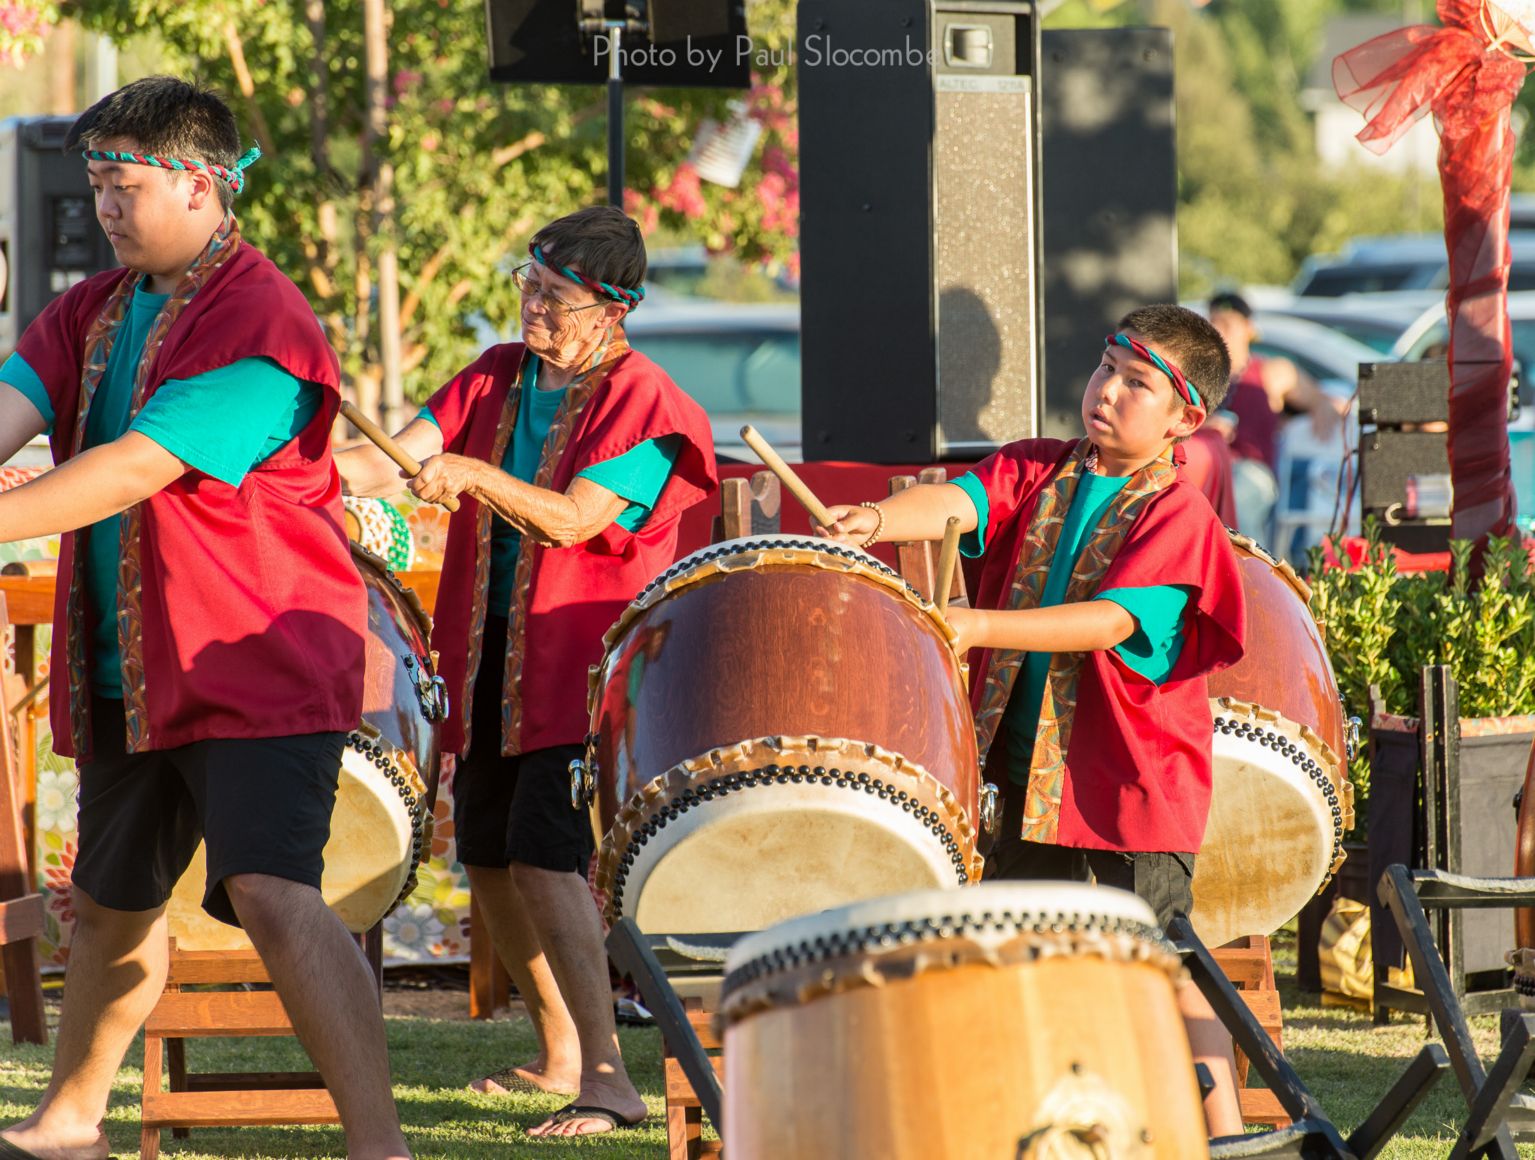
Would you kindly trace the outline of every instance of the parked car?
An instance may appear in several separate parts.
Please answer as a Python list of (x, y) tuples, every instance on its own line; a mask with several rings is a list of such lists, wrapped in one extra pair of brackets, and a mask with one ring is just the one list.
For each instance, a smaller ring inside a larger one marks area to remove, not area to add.
[(625, 328), (631, 345), (654, 360), (708, 412), (719, 456), (753, 462), (755, 458), (740, 440), (739, 430), (750, 422), (791, 462), (801, 458), (800, 317), (798, 304), (745, 304), (671, 298), (658, 302), (647, 302), (626, 319)]
[(1303, 319), (1326, 327), (1363, 344), (1384, 355), (1390, 351), (1398, 339), (1420, 316), (1427, 307), (1443, 302), (1443, 294), (1437, 290), (1410, 290), (1342, 295), (1338, 297), (1314, 296), (1290, 296), (1285, 301), (1254, 305), (1268, 313)]
[[(1357, 238), (1338, 255), (1315, 255), (1305, 260), (1292, 288), (1300, 296), (1338, 296), (1351, 293), (1405, 290), (1443, 289), (1449, 284), (1444, 239), (1441, 233)], [(1512, 259), (1510, 290), (1535, 290), (1535, 230), (1512, 230), (1509, 236)]]

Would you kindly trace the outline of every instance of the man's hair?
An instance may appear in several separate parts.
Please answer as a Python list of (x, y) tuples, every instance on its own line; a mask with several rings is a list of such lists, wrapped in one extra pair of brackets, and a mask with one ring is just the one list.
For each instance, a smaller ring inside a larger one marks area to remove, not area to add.
[(532, 237), (532, 244), (539, 246), (551, 263), (573, 268), (591, 279), (627, 289), (637, 289), (642, 285), (647, 271), (647, 254), (639, 225), (615, 206), (595, 206), (581, 209), (545, 225)]
[(1209, 310), (1212, 315), (1217, 311), (1228, 310), (1239, 314), (1245, 318), (1251, 319), (1253, 311), (1246, 299), (1237, 293), (1229, 291), (1215, 293), (1211, 298), (1209, 304)]
[(1222, 337), (1209, 321), (1194, 311), (1172, 304), (1158, 304), (1138, 308), (1125, 315), (1117, 324), (1118, 331), (1133, 330), (1177, 366), (1196, 390), (1207, 414), (1213, 414), (1225, 398), (1231, 374), (1230, 357)]
[[(232, 171), (240, 156), (240, 137), (233, 113), (216, 93), (171, 76), (152, 76), (130, 83), (96, 102), (73, 123), (64, 143), (65, 152), (94, 147), (101, 142), (121, 138), (131, 142), (140, 153), (216, 164)], [(226, 181), (214, 179), (221, 207), (227, 212), (233, 206), (234, 192)], [(169, 170), (172, 180), (181, 176), (177, 171)]]

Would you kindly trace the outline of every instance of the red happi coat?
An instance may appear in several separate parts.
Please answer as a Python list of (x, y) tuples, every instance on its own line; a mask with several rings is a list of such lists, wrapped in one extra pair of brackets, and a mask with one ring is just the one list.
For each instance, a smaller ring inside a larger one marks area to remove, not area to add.
[[(324, 387), (324, 400), (313, 420), (295, 438), (247, 474), (238, 489), (193, 469), (140, 505), (138, 623), (121, 631), (129, 751), (168, 749), (211, 738), (252, 738), (354, 729), (361, 717), (366, 595), (345, 536), (339, 478), (330, 453), (330, 430), (339, 406), (339, 365), (302, 293), (259, 251), (242, 241), (237, 252), (213, 273), (170, 328), (149, 369), (145, 399), (169, 379), (188, 379), (251, 357), (268, 357), (294, 376)], [(70, 457), (81, 407), (82, 359), (88, 332), (121, 280), (137, 275), (119, 268), (87, 279), (56, 299), (24, 333), (17, 350), (42, 380), (56, 415), (50, 442), (56, 464)], [(55, 750), (63, 756), (89, 757), (88, 654), (85, 673), (70, 670), (67, 634), (89, 635), (68, 616), (79, 532), (62, 537), (55, 604), (50, 711)]]
[[(1237, 559), (1206, 498), (1183, 480), (1152, 496), (1131, 526), (1098, 590), (1176, 584), (1190, 589), (1182, 650), (1170, 676), (1160, 687), (1129, 668), (1112, 649), (1090, 652), (1080, 671), (1075, 722), (1065, 753), (1066, 767), (1056, 842), (1062, 846), (1132, 852), (1196, 852), (1202, 843), (1211, 796), (1213, 729), (1206, 676), (1241, 659), (1245, 632), (1245, 605)], [(1040, 439), (1011, 443), (973, 469), (990, 500), (985, 552), (974, 604), (980, 608), (1005, 608), (1019, 558), (1041, 493), (1072, 452), (1076, 442)], [(982, 649), (972, 665), (971, 689), (978, 710), (992, 654)], [(1024, 792), (1002, 772), (990, 778), (1008, 792)]]
[[(588, 541), (566, 548), (544, 548), (525, 535), (520, 550), (534, 553), (529, 591), (512, 597), (524, 600), (521, 670), (507, 696), (520, 698), (520, 729), (501, 739), (502, 753), (518, 753), (582, 741), (588, 729), (587, 669), (601, 660), (603, 635), (644, 585), (675, 561), (680, 513), (718, 488), (712, 438), (706, 414), (651, 360), (632, 349), (613, 364), (579, 411), (548, 487), (563, 494), (580, 471), (664, 435), (681, 434), (683, 442), (668, 480), (645, 523), (633, 533), (613, 523)], [(475, 583), (478, 567), (488, 566), (489, 543), (479, 536), (479, 503), (467, 494), (450, 520), (432, 635), (453, 706), (442, 738), (445, 751), (467, 752), (472, 692), (480, 664), (501, 664), (506, 658), (482, 655), (487, 593)], [(442, 431), (445, 450), (490, 462), (508, 401), (526, 350), (520, 342), (493, 346), (439, 390), (427, 404)], [(508, 640), (509, 654), (519, 642)]]

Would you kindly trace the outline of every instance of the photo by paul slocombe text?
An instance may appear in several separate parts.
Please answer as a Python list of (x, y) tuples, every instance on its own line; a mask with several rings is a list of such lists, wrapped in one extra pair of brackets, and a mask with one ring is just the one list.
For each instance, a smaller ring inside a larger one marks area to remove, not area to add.
[[(901, 46), (846, 46), (834, 42), (830, 34), (813, 33), (807, 37), (797, 53), (794, 46), (759, 44), (746, 35), (736, 37), (731, 65), (745, 64), (758, 68), (799, 67), (932, 67), (932, 51), (915, 44), (907, 36)], [(711, 42), (695, 42), (690, 35), (680, 44), (626, 44), (619, 49), (619, 63), (623, 68), (650, 67), (675, 68), (681, 65), (711, 73), (727, 61), (730, 51)], [(592, 38), (592, 63), (606, 65), (609, 57), (609, 41), (601, 36)]]

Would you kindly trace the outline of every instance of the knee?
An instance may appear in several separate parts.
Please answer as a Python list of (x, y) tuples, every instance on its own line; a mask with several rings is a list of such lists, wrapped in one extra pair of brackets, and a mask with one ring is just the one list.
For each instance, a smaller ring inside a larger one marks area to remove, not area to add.
[(130, 911), (111, 908), (96, 901), (91, 895), (78, 885), (73, 885), (71, 889), (71, 901), (76, 926), (82, 925), (109, 928), (150, 926), (164, 913), (164, 906), (142, 911)]
[(295, 899), (294, 892), (311, 891), (313, 887), (264, 874), (244, 873), (225, 877), (221, 884), (242, 925), (248, 928), (276, 920), (290, 912)]
[(512, 881), (523, 895), (537, 895), (545, 893), (554, 885), (573, 875), (515, 861), (509, 867)]

